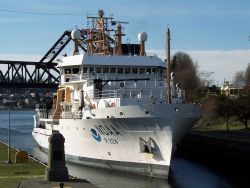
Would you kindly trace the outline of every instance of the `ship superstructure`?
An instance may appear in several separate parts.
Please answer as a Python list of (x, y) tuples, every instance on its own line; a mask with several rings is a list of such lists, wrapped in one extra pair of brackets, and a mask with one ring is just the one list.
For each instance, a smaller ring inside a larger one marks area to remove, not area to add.
[[(201, 116), (200, 105), (185, 103), (185, 92), (174, 85), (173, 76), (169, 77), (169, 88), (166, 87), (166, 63), (155, 55), (147, 55), (145, 51), (145, 43), (148, 35), (143, 31), (137, 36), (141, 44), (122, 44), (122, 37), (122, 24), (127, 23), (116, 21), (111, 17), (105, 17), (103, 10), (99, 10), (98, 16), (88, 16), (88, 25), (86, 29), (72, 31), (71, 36), (75, 45), (73, 56), (64, 57), (57, 67), (61, 70), (61, 81), (56, 96), (42, 108), (38, 108), (35, 117), (35, 125), (32, 133), (39, 146), (44, 149), (48, 150), (48, 137), (55, 131), (59, 131), (65, 138), (65, 154), (68, 161), (80, 164), (145, 175), (163, 178), (167, 178), (169, 171), (171, 156), (174, 147)], [(84, 46), (85, 54), (80, 54), (78, 46)], [(171, 98), (171, 104), (167, 98)]]

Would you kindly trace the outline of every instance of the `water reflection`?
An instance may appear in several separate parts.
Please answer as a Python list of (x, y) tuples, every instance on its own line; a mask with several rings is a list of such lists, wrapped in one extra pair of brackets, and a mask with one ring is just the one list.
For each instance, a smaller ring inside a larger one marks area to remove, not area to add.
[[(123, 173), (109, 170), (81, 166), (71, 163), (67, 163), (68, 171), (69, 169), (69, 174), (76, 177), (84, 179), (101, 188), (155, 188), (170, 188), (171, 186), (169, 185), (167, 180), (164, 180), (155, 178), (151, 178), (143, 176)], [(47, 154), (35, 147), (34, 152), (34, 156), (38, 157), (40, 159), (44, 162), (48, 161), (47, 160)]]
[[(71, 163), (67, 163), (67, 165), (70, 175), (87, 180), (98, 187), (103, 188), (160, 188), (171, 188), (175, 187), (180, 188), (212, 188), (216, 187), (223, 188), (229, 188), (233, 187), (226, 180), (220, 176), (200, 165), (191, 162), (184, 159), (180, 157), (175, 156), (173, 159), (171, 169), (171, 174), (168, 180), (164, 180), (156, 178), (151, 178), (143, 176), (118, 172), (102, 169), (93, 168), (89, 167), (81, 166)], [(47, 154), (35, 147), (34, 151), (34, 155), (44, 162), (48, 161), (47, 160)]]

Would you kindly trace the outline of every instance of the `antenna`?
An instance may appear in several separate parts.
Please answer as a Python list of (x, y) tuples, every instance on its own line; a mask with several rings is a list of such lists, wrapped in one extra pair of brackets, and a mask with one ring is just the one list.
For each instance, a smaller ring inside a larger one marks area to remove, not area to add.
[(166, 38), (166, 44), (167, 42), (166, 49), (167, 47), (166, 51), (166, 55), (167, 61), (166, 60), (167, 67), (166, 65), (167, 70), (166, 73), (166, 77), (167, 85), (166, 83), (167, 89), (167, 94), (166, 98), (169, 104), (170, 102), (171, 104), (170, 83), (170, 32), (169, 27), (166, 34), (167, 35)]

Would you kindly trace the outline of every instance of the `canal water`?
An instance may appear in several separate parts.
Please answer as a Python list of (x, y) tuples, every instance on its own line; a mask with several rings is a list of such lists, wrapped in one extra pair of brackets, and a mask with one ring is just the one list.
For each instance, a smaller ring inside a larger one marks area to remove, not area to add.
[[(244, 177), (238, 177), (227, 172), (219, 171), (214, 166), (212, 167), (205, 163), (197, 162), (191, 159), (187, 159), (183, 156), (179, 156), (175, 155), (172, 160), (170, 176), (168, 181), (155, 178), (150, 178), (142, 176), (122, 173), (106, 170), (97, 169), (88, 167), (79, 166), (74, 164), (67, 164), (70, 174), (79, 178), (85, 179), (98, 187), (105, 188), (157, 188), (170, 188), (174, 187), (181, 188), (220, 188), (243, 187), (250, 187), (250, 184), (247, 185), (248, 180), (245, 180)], [(33, 126), (33, 119), (34, 111), (26, 111), (11, 111), (10, 114), (11, 140), (11, 145), (26, 151), (31, 154), (39, 158), (43, 161), (47, 161), (47, 155), (37, 147), (32, 137), (31, 133)], [(8, 134), (9, 115), (8, 111), (0, 111), (0, 140), (7, 142)]]

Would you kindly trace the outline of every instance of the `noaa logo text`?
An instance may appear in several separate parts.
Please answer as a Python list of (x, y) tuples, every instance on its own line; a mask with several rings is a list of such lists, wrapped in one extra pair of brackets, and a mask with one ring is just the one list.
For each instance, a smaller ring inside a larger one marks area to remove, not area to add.
[(91, 129), (91, 131), (92, 135), (96, 141), (100, 142), (101, 141), (101, 137), (99, 133), (94, 129)]

